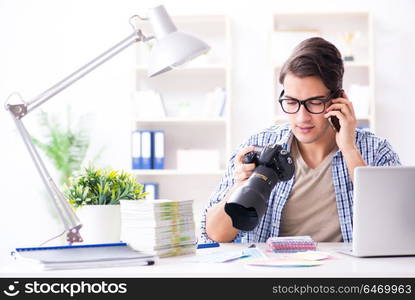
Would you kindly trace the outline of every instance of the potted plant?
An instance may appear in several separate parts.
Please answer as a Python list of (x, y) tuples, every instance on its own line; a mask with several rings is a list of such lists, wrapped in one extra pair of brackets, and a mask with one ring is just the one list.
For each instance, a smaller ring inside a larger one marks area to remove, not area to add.
[[(50, 160), (59, 174), (59, 180), (61, 185), (67, 184), (70, 176), (75, 172), (80, 170), (81, 166), (85, 159), (90, 143), (89, 131), (86, 125), (87, 115), (80, 117), (77, 122), (73, 122), (73, 118), (70, 106), (66, 107), (66, 118), (59, 115), (50, 115), (43, 111), (39, 112), (39, 124), (42, 130), (44, 136), (42, 138), (32, 137), (34, 144), (41, 149)], [(102, 151), (92, 161), (97, 160)], [(67, 120), (62, 122), (62, 118)]]
[(83, 225), (81, 229), (81, 235), (86, 243), (111, 243), (120, 241), (120, 200), (140, 200), (144, 199), (147, 193), (144, 193), (144, 186), (136, 181), (135, 176), (126, 172), (121, 170), (117, 170), (97, 168), (91, 166), (86, 168), (77, 175), (69, 179), (69, 183), (65, 189), (65, 193), (69, 201), (74, 208)]

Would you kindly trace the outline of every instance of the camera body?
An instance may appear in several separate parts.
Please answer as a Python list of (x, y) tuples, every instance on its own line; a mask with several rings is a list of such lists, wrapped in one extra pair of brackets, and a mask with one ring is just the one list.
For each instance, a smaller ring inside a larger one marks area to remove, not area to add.
[(272, 190), (278, 182), (290, 180), (294, 173), (295, 169), (293, 160), (289, 152), (277, 144), (273, 144), (263, 147), (256, 147), (255, 150), (246, 154), (243, 159), (243, 163), (255, 163), (256, 167), (250, 178), (242, 185), (234, 191), (225, 205), (225, 212), (232, 218), (232, 226), (240, 230), (248, 231), (252, 230), (258, 225), (259, 221), (265, 213), (268, 200)]
[(257, 167), (261, 165), (272, 169), (277, 175), (279, 181), (286, 181), (292, 178), (295, 170), (294, 167), (293, 160), (289, 152), (277, 144), (273, 144), (265, 147), (255, 147), (255, 150), (250, 152), (245, 155), (243, 159), (243, 163), (254, 163)]

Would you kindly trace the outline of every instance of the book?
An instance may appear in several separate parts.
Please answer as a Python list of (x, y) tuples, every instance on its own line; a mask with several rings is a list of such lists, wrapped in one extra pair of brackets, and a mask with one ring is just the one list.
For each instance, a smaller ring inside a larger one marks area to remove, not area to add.
[(125, 243), (114, 243), (110, 244), (99, 244), (77, 245), (64, 246), (46, 247), (16, 248), (11, 254), (15, 259), (23, 263), (27, 263), (42, 270), (60, 270), (71, 269), (92, 268), (113, 267), (132, 266), (151, 265), (155, 263), (157, 259), (155, 255), (135, 250)]

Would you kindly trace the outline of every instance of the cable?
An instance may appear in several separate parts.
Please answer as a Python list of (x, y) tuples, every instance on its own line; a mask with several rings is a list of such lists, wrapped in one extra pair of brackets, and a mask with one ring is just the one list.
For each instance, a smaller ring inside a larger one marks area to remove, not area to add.
[(63, 232), (58, 235), (47, 240), (39, 245), (40, 246), (42, 246), (47, 243), (63, 235), (66, 231), (65, 229)]

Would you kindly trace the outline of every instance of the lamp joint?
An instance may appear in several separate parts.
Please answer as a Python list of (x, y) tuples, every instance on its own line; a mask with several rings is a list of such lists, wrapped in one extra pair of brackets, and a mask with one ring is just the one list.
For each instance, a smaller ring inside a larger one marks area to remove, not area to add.
[(23, 103), (24, 104), (8, 104), (6, 105), (6, 109), (10, 111), (14, 116), (16, 119), (20, 119), (24, 117), (27, 113), (27, 104)]

